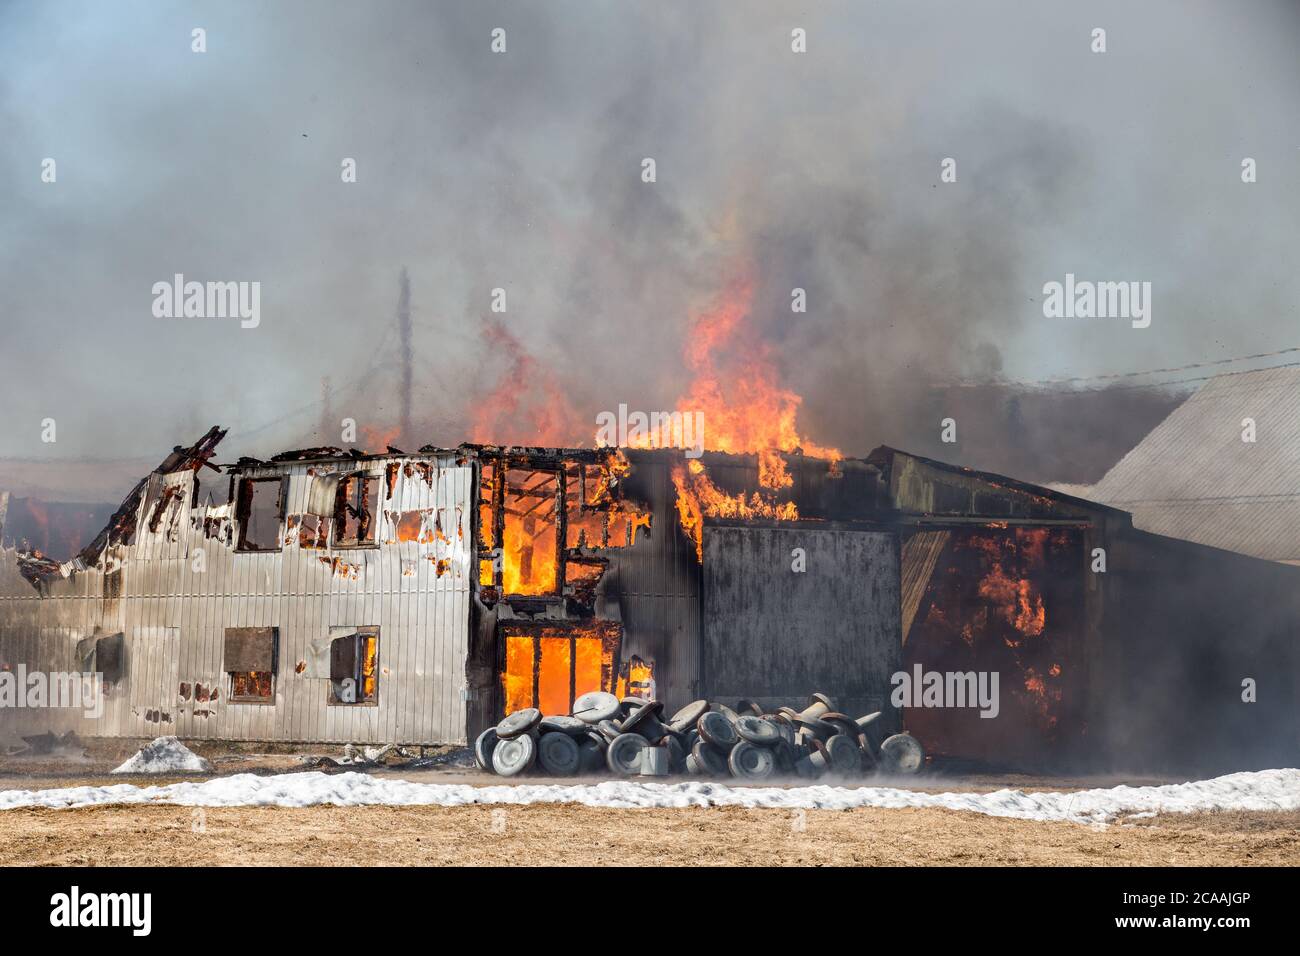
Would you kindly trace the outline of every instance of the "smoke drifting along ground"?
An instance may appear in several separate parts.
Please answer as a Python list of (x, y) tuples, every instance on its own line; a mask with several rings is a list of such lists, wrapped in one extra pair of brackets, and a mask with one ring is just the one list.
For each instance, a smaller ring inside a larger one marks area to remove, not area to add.
[[(1077, 395), (951, 384), (1080, 375), (1181, 364), (1291, 345), (1300, 280), (1294, 271), (1300, 210), (1292, 106), (1300, 69), (1290, 45), (1300, 21), (1294, 5), (1127, 4), (897, 3), (868, 4), (725, 4), (305, 3), (8, 5), (0, 9), (0, 113), (6, 214), (0, 244), (6, 343), (0, 354), (3, 458), (159, 457), (216, 421), (231, 427), (228, 456), (339, 440), (323, 416), (356, 418), (363, 436), (399, 445), (524, 438), (542, 425), (589, 437), (600, 409), (669, 409), (691, 383), (681, 356), (692, 323), (740, 268), (753, 277), (751, 316), (785, 388), (800, 396), (798, 431), (818, 444), (861, 455), (880, 442), (1037, 480), (1093, 480), (1172, 406), (1168, 394), (1134, 390)], [(1041, 287), (1068, 272), (1095, 279), (1152, 281), (1153, 325), (1043, 319)], [(149, 287), (178, 272), (190, 279), (262, 282), (262, 323), (254, 330), (233, 321), (153, 318)], [(399, 271), (410, 273), (409, 337), (399, 323)], [(941, 418), (958, 420), (958, 444), (938, 442)], [(1241, 157), (1258, 159), (1259, 182), (1240, 183)], [(1109, 53), (1089, 51), (1093, 27), (1107, 28)], [(42, 158), (58, 160), (57, 184), (40, 182)], [(938, 182), (943, 158), (957, 159), (957, 183)], [(208, 53), (190, 52), (193, 27), (207, 29)], [(489, 314), (492, 289), (507, 291), (508, 312)], [(792, 28), (807, 30), (808, 53), (790, 52)], [(58, 443), (40, 442), (42, 419), (58, 421)], [(807, 290), (808, 312), (790, 312), (794, 287)], [(356, 159), (357, 183), (340, 182), (342, 159)], [(506, 29), (507, 53), (489, 51), (494, 27)], [(641, 182), (643, 158), (657, 160), (657, 183)]]

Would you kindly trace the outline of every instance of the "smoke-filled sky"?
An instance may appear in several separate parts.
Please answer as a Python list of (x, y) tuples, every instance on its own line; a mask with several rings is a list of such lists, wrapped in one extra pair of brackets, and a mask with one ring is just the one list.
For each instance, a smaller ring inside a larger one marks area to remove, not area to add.
[[(551, 381), (528, 398), (577, 411), (576, 434), (591, 435), (598, 410), (667, 408), (688, 389), (682, 342), (690, 321), (741, 271), (755, 282), (751, 324), (770, 346), (788, 387), (804, 396), (800, 431), (856, 455), (882, 443), (1043, 480), (1093, 480), (1170, 407), (1168, 395), (1135, 389), (1080, 396), (939, 387), (956, 381), (1035, 380), (1177, 366), (1300, 345), (1300, 55), (1300, 4), (1292, 2), (831, 2), (275, 2), (0, 3), (0, 402), (0, 458), (155, 460), (216, 422), (232, 428), (219, 460), (330, 441), (322, 423), (352, 416), (373, 435), (398, 423), (398, 272), (411, 275), (416, 434), (402, 442), (454, 444), (468, 436), (476, 400), (519, 363), (484, 329), (493, 287), (507, 290), (508, 313), (495, 317)], [(1152, 282), (1152, 322), (1043, 318), (1042, 285), (1070, 272), (1085, 280)], [(151, 286), (178, 273), (189, 279), (261, 282), (261, 325), (244, 330), (236, 319), (154, 318)], [(939, 418), (957, 419), (959, 444), (939, 445)], [(807, 289), (808, 313), (790, 313), (791, 288)], [(939, 182), (943, 158), (956, 159), (957, 183)], [(1241, 182), (1242, 158), (1257, 160), (1258, 182)], [(657, 160), (657, 183), (641, 182), (642, 158)], [(206, 29), (207, 53), (191, 52), (192, 28)], [(340, 181), (343, 158), (357, 160), (357, 183)], [(807, 30), (807, 53), (791, 52), (793, 28)], [(1091, 52), (1093, 28), (1105, 28), (1107, 53)], [(44, 158), (56, 159), (57, 182), (40, 181)], [(506, 30), (506, 53), (489, 49), (495, 27)], [(57, 421), (57, 442), (41, 442), (45, 418)]]

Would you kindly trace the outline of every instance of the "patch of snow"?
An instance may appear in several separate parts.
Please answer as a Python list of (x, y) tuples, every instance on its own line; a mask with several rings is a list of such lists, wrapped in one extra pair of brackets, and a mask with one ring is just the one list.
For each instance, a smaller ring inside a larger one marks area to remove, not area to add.
[(311, 772), (265, 776), (242, 774), (200, 782), (184, 782), (161, 786), (118, 785), (29, 791), (0, 791), (0, 810), (27, 807), (67, 808), (111, 804), (164, 804), (186, 806), (444, 806), (551, 803), (576, 803), (592, 807), (637, 808), (719, 807), (724, 806), (787, 809), (920, 808), (935, 807), (1032, 820), (1106, 824), (1125, 814), (1225, 810), (1300, 810), (1300, 769), (1280, 769), (1231, 774), (1208, 780), (1169, 785), (1036, 793), (1005, 789), (990, 793), (925, 793), (899, 788), (818, 786), (787, 788), (734, 786), (709, 782), (654, 783), (626, 780), (570, 785), (509, 785), (427, 784), (354, 772), (335, 774)]
[[(156, 774), (186, 772), (210, 773), (213, 769), (211, 764), (188, 749), (174, 736), (158, 737), (110, 773), (117, 774)], [(115, 790), (119, 788), (112, 787), (103, 789)]]

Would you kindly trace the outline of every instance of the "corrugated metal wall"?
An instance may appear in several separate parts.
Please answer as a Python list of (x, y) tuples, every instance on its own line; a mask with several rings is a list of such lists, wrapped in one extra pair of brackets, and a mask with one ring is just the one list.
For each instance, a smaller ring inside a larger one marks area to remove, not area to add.
[[(126, 678), (112, 691), (101, 719), (87, 719), (72, 711), (0, 711), (8, 732), (76, 731), (84, 736), (179, 737), (273, 741), (452, 743), (466, 740), (464, 691), (472, 562), (470, 526), (473, 469), (448, 456), (420, 460), (432, 467), (399, 472), (389, 499), (382, 460), (328, 464), (290, 463), (245, 471), (245, 477), (288, 475), (287, 514), (304, 513), (313, 471), (367, 471), (378, 476), (376, 548), (331, 550), (304, 548), (293, 538), (277, 552), (243, 553), (203, 535), (204, 508), (189, 509), (191, 472), (156, 478), (157, 485), (182, 484), (178, 521), (164, 520), (152, 534), (146, 525), (153, 498), (143, 501), (136, 543), (121, 550), (123, 562), (121, 598), (104, 600), (102, 571), (89, 570), (53, 583), (50, 596), (42, 597), (18, 574), (13, 551), (0, 554), (0, 663), (48, 671), (76, 671), (75, 643), (100, 629), (126, 634)], [(379, 626), (378, 699), (375, 705), (328, 705), (329, 681), (298, 672), (310, 643), (336, 626)], [(224, 630), (229, 627), (276, 627), (279, 641), (273, 704), (229, 702), (229, 678), (223, 672)], [(395, 519), (400, 512), (436, 510), (445, 539), (397, 542)], [(215, 703), (180, 695), (181, 683), (220, 689)]]
[[(744, 696), (766, 707), (784, 706), (804, 707), (811, 692), (823, 692), (835, 698), (838, 706), (853, 717), (886, 708), (892, 674), (898, 670), (901, 657), (899, 594), (899, 553), (896, 533), (885, 531), (833, 530), (802, 523), (778, 527), (729, 526), (706, 523), (703, 540), (703, 696), (730, 701)], [(806, 571), (794, 571), (794, 549), (803, 549)]]

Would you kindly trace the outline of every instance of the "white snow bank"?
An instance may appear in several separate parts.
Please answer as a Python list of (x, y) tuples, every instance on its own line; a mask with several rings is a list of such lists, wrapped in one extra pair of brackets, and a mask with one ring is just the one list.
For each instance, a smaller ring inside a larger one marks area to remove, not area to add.
[[(189, 750), (174, 735), (157, 738), (111, 772), (115, 774), (155, 774), (185, 772), (197, 772), (210, 773), (213, 769), (208, 761)], [(87, 788), (89, 789), (119, 789), (114, 788)]]
[(316, 772), (262, 776), (242, 774), (199, 782), (184, 782), (163, 786), (120, 785), (28, 791), (0, 791), (0, 810), (24, 807), (68, 808), (110, 804), (161, 804), (187, 806), (388, 806), (577, 803), (592, 807), (653, 808), (728, 806), (787, 809), (825, 809), (935, 807), (1026, 819), (1105, 823), (1127, 814), (1220, 810), (1300, 810), (1300, 769), (1281, 769), (1231, 774), (1209, 780), (1154, 787), (1119, 787), (1065, 793), (1004, 790), (988, 793), (924, 793), (898, 788), (813, 786), (791, 788), (731, 786), (710, 782), (654, 783), (626, 780), (568, 786), (527, 784), (483, 786), (420, 783), (353, 772), (332, 775)]

